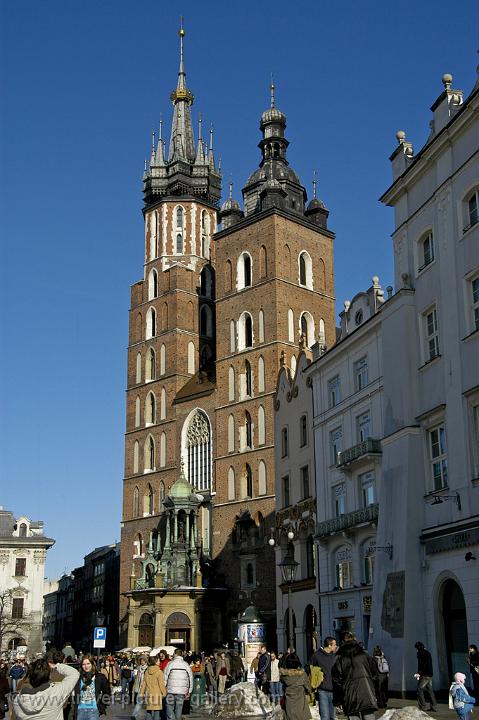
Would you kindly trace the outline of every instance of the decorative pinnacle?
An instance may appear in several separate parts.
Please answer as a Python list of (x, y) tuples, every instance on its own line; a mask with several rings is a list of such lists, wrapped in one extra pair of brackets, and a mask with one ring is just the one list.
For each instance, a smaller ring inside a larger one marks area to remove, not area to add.
[(178, 34), (180, 38), (180, 73), (184, 72), (184, 68), (183, 66), (184, 62), (183, 49), (183, 39), (185, 35), (185, 31), (183, 27), (183, 16), (180, 16), (180, 29), (178, 33)]
[(152, 148), (154, 151), (155, 147), (155, 131), (153, 128), (152, 133)]
[(313, 174), (313, 198), (316, 199), (316, 187), (317, 183), (316, 176), (316, 171), (314, 171)]
[(232, 200), (233, 194), (233, 183), (231, 178), (230, 176), (229, 189), (229, 199)]
[(210, 153), (213, 149), (213, 124), (211, 124), (210, 127), (210, 148), (209, 146)]
[(202, 140), (202, 116), (200, 112), (199, 116), (198, 125), (198, 139), (201, 140)]
[(148, 171), (147, 170), (147, 161), (145, 157), (144, 162), (144, 172)]
[(162, 115), (160, 112), (159, 127), (159, 139), (161, 142), (162, 138), (162, 126), (163, 124)]
[(273, 73), (271, 73), (270, 87), (271, 95), (271, 108), (275, 108), (275, 86), (273, 80)]

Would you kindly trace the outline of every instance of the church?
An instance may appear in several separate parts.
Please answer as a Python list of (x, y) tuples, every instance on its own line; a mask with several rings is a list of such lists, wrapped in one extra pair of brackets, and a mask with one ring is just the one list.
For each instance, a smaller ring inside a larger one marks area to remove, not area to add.
[(260, 160), (243, 187), (243, 206), (231, 196), (221, 205), (222, 177), (213, 150), (212, 130), (207, 145), (200, 129), (195, 142), (192, 117), (193, 93), (187, 88), (184, 55), (184, 29), (180, 30), (180, 67), (176, 88), (172, 93), (173, 115), (169, 145), (164, 141), (162, 126), (143, 174), (145, 243), (142, 279), (132, 285), (129, 328), (120, 592), (120, 641), (129, 646), (177, 644), (185, 649), (208, 650), (237, 637), (237, 622), (245, 608), (254, 604), (266, 622), (269, 641), (275, 644), (275, 554), (270, 542), (275, 524), (274, 398), (280, 367), (295, 368), (300, 349), (307, 351), (317, 341), (330, 346), (335, 341), (333, 248), (334, 234), (328, 227), (328, 210), (315, 194), (308, 204), (306, 190), (287, 160), (286, 116), (277, 108), (272, 84), (270, 105), (260, 117)]

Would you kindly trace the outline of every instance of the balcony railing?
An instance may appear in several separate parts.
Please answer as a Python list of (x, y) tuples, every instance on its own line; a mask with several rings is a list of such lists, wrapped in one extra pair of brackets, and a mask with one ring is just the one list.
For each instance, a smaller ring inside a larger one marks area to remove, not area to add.
[(365, 440), (345, 450), (338, 453), (338, 457), (337, 466), (340, 467), (351, 464), (358, 459), (366, 455), (373, 454), (381, 454), (381, 441), (370, 437)]
[(319, 523), (317, 527), (316, 538), (322, 538), (350, 528), (370, 522), (376, 522), (379, 515), (379, 505), (376, 503), (363, 509), (354, 511)]

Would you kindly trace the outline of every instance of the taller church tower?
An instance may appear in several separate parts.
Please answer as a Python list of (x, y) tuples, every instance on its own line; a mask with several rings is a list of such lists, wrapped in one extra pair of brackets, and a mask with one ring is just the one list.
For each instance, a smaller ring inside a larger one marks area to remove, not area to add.
[[(155, 584), (166, 588), (172, 579), (164, 575), (160, 561), (167, 541), (166, 514), (170, 490), (181, 475), (180, 466), (184, 461), (184, 477), (201, 496), (194, 541), (198, 558), (210, 557), (211, 529), (211, 497), (213, 478), (213, 450), (215, 399), (215, 281), (213, 236), (217, 229), (217, 210), (221, 192), (221, 174), (214, 161), (212, 131), (208, 149), (201, 136), (201, 126), (196, 148), (192, 129), (191, 108), (194, 98), (187, 86), (184, 62), (184, 31), (180, 29), (180, 63), (176, 90), (171, 93), (173, 119), (168, 153), (162, 137), (162, 122), (156, 147), (154, 137), (150, 160), (143, 175), (144, 196), (145, 250), (143, 279), (132, 286), (129, 329), (127, 403), (120, 590), (122, 594), (120, 617), (123, 641), (138, 644), (139, 635), (165, 645), (168, 639), (154, 617), (158, 610), (153, 597), (150, 609), (138, 617), (131, 612), (136, 603), (134, 593), (145, 589), (154, 570)], [(201, 585), (201, 581), (186, 567), (182, 575), (185, 585)], [(181, 624), (196, 625), (195, 617), (185, 615)], [(170, 623), (170, 634), (181, 633), (181, 629)], [(144, 561), (149, 555), (151, 560), (148, 572)]]
[(143, 279), (132, 286), (129, 332), (127, 403), (121, 563), (121, 637), (125, 645), (165, 645), (178, 638), (194, 649), (208, 650), (236, 636), (238, 617), (248, 605), (254, 604), (270, 623), (271, 641), (275, 631), (275, 580), (274, 553), (268, 542), (275, 523), (273, 401), (279, 368), (286, 364), (294, 374), (298, 350), (317, 342), (334, 343), (333, 233), (327, 228), (328, 211), (315, 196), (306, 208), (306, 192), (287, 160), (286, 117), (276, 106), (273, 87), (270, 106), (261, 117), (260, 163), (243, 188), (244, 211), (231, 195), (218, 212), (222, 178), (214, 160), (212, 135), (207, 149), (200, 134), (195, 147), (191, 117), (192, 93), (187, 89), (183, 55), (184, 30), (180, 30), (180, 64), (176, 89), (171, 95), (174, 111), (168, 154), (164, 146), (161, 128), (144, 175), (145, 254)]

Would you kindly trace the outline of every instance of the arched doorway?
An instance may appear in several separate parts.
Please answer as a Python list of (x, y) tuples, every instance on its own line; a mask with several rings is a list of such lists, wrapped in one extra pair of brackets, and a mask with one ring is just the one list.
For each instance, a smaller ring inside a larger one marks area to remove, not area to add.
[(27, 645), (26, 641), (22, 638), (20, 637), (16, 637), (11, 639), (8, 643), (8, 650), (13, 651), (17, 650), (19, 647), (23, 647), (27, 646)]
[(185, 613), (179, 612), (174, 612), (166, 619), (166, 636), (165, 640), (167, 645), (174, 645), (186, 651), (190, 649), (190, 634), (191, 626), (189, 617)]
[(310, 658), (317, 648), (317, 631), (316, 633), (317, 618), (316, 611), (312, 605), (308, 605), (305, 610), (304, 621), (305, 642), (306, 654), (306, 658)]
[(468, 650), (468, 639), (467, 620), (465, 604), (463, 593), (459, 585), (453, 579), (449, 579), (443, 584), (442, 595), (442, 615), (447, 664), (449, 677), (460, 668), (464, 666), (464, 658)]
[(152, 615), (148, 613), (143, 613), (140, 618), (139, 626), (138, 631), (138, 644), (141, 646), (146, 646), (153, 647), (154, 643), (154, 620)]

